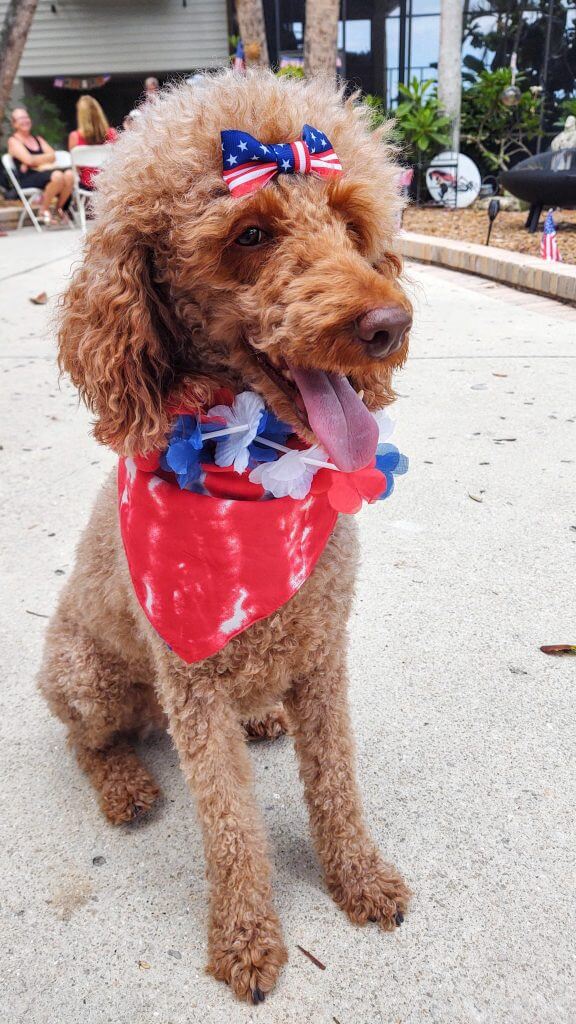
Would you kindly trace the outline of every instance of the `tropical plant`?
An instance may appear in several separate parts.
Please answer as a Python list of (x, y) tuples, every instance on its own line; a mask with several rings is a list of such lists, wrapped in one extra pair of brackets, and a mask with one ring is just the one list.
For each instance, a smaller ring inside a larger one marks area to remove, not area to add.
[(305, 72), (302, 66), (291, 64), (293, 65), (286, 65), (280, 68), (276, 72), (277, 77), (286, 77), (294, 79), (305, 79)]
[(451, 121), (442, 112), (436, 92), (436, 83), (432, 79), (420, 82), (415, 76), (408, 85), (399, 84), (400, 101), (394, 113), (396, 118), (398, 131), (403, 143), (405, 155), (413, 162), (420, 165), (424, 154), (431, 157), (434, 152), (449, 144)]
[(564, 99), (559, 105), (557, 112), (558, 114), (558, 119), (555, 123), (554, 127), (563, 128), (566, 120), (570, 116), (576, 117), (576, 97), (570, 97)]
[(500, 68), (494, 71), (481, 70), (469, 87), (464, 90), (462, 101), (461, 130), (461, 143), (472, 151), (472, 155), (488, 168), (493, 171), (506, 169), (512, 161), (519, 157), (531, 155), (530, 144), (540, 135), (540, 114), (542, 99), (535, 91), (522, 89), (523, 77), (517, 76), (516, 83), (521, 92), (518, 104), (514, 106), (506, 106), (501, 99), (503, 90), (513, 82), (511, 68)]
[(522, 71), (525, 87), (541, 87), (543, 92), (542, 122), (545, 136), (553, 133), (558, 113), (558, 101), (561, 95), (569, 96), (574, 92), (576, 77), (576, 27), (574, 21), (574, 0), (466, 0), (464, 21), (464, 51), (472, 49), (476, 55), (468, 53), (463, 62), (474, 74), (471, 79), (485, 68), (491, 71), (510, 66), (512, 54), (516, 52), (518, 66)]
[(371, 128), (374, 130), (387, 121), (392, 116), (387, 111), (381, 98), (372, 94), (365, 94), (362, 98), (362, 102), (369, 110), (370, 116)]

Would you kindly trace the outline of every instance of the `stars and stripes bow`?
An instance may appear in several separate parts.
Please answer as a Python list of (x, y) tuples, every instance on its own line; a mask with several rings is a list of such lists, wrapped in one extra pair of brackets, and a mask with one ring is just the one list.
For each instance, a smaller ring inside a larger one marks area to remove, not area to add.
[(304, 125), (300, 140), (290, 143), (264, 144), (250, 134), (237, 130), (226, 130), (221, 132), (223, 159), (223, 178), (233, 196), (241, 197), (263, 188), (278, 174), (313, 173), (323, 176), (342, 173), (342, 166), (327, 137), (322, 133), (309, 125)]
[(545, 219), (540, 248), (540, 255), (544, 260), (561, 261), (561, 257), (559, 251), (557, 241), (556, 228), (552, 212), (550, 209)]

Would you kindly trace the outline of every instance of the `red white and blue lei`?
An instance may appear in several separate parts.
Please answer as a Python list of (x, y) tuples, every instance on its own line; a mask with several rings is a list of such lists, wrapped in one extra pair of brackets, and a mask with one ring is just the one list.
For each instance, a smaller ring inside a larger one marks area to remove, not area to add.
[(213, 494), (211, 484), (217, 471), (233, 471), (253, 485), (250, 497), (256, 497), (255, 486), (261, 489), (261, 500), (288, 497), (298, 500), (312, 494), (326, 493), (330, 503), (337, 512), (354, 513), (360, 509), (364, 500), (370, 503), (390, 497), (394, 487), (394, 478), (407, 472), (409, 459), (388, 441), (395, 426), (385, 410), (373, 414), (379, 428), (379, 440), (375, 457), (368, 466), (353, 472), (342, 472), (332, 463), (324, 450), (318, 445), (303, 449), (291, 427), (281, 421), (266, 407), (262, 398), (254, 392), (245, 391), (231, 398), (230, 404), (216, 404), (205, 414), (180, 412), (175, 419), (167, 448), (153, 463), (143, 459), (139, 468), (153, 470), (159, 468), (176, 480), (180, 488), (200, 494)]

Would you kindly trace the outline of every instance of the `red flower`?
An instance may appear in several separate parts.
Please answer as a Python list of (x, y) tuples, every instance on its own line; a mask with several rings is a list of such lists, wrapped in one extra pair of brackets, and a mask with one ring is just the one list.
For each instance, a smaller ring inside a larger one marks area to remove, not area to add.
[(312, 484), (311, 493), (315, 494), (326, 493), (330, 504), (337, 512), (352, 514), (357, 512), (361, 509), (363, 500), (373, 503), (386, 492), (388, 485), (386, 476), (375, 467), (375, 459), (370, 465), (360, 470), (348, 473), (324, 469), (319, 470), (315, 476)]

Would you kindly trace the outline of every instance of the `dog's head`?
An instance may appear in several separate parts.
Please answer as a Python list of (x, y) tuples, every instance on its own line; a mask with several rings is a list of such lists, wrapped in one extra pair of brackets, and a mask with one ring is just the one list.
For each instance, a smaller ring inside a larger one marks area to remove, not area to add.
[[(98, 220), (88, 239), (86, 256), (65, 297), (60, 337), (60, 361), (97, 417), (95, 435), (122, 454), (143, 453), (163, 443), (174, 404), (206, 406), (220, 386), (257, 390), (276, 414), (310, 442), (315, 435), (342, 469), (353, 469), (366, 464), (372, 418), (366, 413), (392, 401), (391, 374), (406, 358), (411, 307), (398, 282), (400, 264), (391, 247), (400, 208), (396, 168), (381, 134), (370, 132), (365, 111), (324, 84), (292, 82), (262, 71), (240, 76), (227, 71), (198, 86), (180, 86), (147, 104), (137, 124), (116, 144), (109, 165), (99, 178)], [(296, 141), (308, 122), (328, 137), (342, 165), (343, 174), (324, 178), (309, 174), (282, 174), (266, 187), (242, 198), (233, 197), (222, 178), (221, 130), (245, 130), (265, 144)]]

